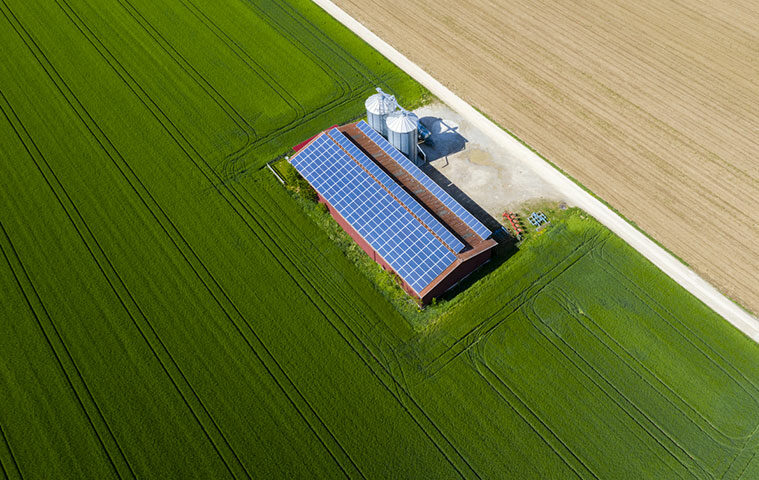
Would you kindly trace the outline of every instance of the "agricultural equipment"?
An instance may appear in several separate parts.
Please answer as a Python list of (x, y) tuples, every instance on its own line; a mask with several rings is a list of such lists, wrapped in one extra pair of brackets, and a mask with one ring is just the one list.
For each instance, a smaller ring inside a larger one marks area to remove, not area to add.
[(523, 233), (523, 230), (516, 213), (508, 212), (503, 212), (503, 218), (507, 219), (510, 223), (515, 232), (517, 239), (521, 241)]
[(529, 215), (528, 219), (531, 224), (537, 228), (544, 224), (550, 223), (547, 218), (543, 212), (533, 212)]

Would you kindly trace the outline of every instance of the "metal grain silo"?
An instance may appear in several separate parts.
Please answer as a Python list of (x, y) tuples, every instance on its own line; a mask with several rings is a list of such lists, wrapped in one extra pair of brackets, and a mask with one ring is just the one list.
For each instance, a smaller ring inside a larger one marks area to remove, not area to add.
[(417, 142), (418, 118), (415, 114), (404, 109), (400, 108), (400, 110), (389, 115), (386, 120), (388, 140), (392, 145), (416, 164), (419, 164), (417, 160)]
[(387, 137), (387, 129), (386, 122), (387, 116), (395, 111), (398, 106), (395, 97), (384, 92), (380, 88), (376, 88), (378, 93), (371, 96), (366, 100), (365, 105), (367, 113), (367, 123), (376, 131)]

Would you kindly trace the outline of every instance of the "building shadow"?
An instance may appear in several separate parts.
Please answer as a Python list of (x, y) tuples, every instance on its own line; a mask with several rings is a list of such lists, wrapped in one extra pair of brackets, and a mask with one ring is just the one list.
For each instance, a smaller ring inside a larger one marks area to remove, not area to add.
[(467, 139), (458, 132), (458, 126), (450, 126), (441, 118), (429, 116), (420, 118), (420, 123), (432, 133), (429, 138), (421, 147), (427, 157), (427, 161), (434, 161), (447, 156), (461, 151), (466, 148)]
[(494, 249), (490, 260), (463, 279), (440, 297), (440, 300), (449, 301), (470, 288), (477, 282), (490, 274), (496, 270), (518, 252), (517, 240), (506, 233), (501, 232), (494, 234), (494, 238), (498, 241), (498, 245)]
[(424, 166), (420, 167), (424, 172), (428, 176), (484, 225), (492, 231), (499, 230), (502, 226), (498, 220), (493, 217), (453, 183), (443, 174), (438, 170), (426, 163)]
[(483, 265), (442, 295), (440, 300), (450, 300), (466, 290), (479, 280), (490, 274), (518, 252), (518, 240), (509, 233), (498, 220), (494, 218), (465, 193), (435, 168), (427, 164), (420, 168), (444, 190), (463, 206), (483, 224), (493, 232), (492, 238), (498, 243), (493, 250), (490, 261)]

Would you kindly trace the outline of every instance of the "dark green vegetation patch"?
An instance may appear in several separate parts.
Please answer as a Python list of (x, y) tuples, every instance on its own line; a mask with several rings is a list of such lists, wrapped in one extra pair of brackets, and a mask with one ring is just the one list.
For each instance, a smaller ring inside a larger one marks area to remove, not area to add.
[(417, 333), (262, 166), (271, 157), (321, 128), (362, 115), (363, 98), (377, 84), (397, 93), (407, 106), (422, 100), (423, 90), (310, 3), (178, 0), (159, 2), (144, 0), (0, 0), (0, 473), (7, 478), (307, 478), (602, 477), (609, 478), (754, 477), (758, 474), (759, 349), (596, 223), (573, 212), (483, 279), (427, 331)]

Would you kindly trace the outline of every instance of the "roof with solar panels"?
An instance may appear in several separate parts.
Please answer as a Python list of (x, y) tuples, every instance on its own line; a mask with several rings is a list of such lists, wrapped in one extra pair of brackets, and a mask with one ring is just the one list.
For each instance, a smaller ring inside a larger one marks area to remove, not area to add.
[(318, 193), (403, 280), (419, 296), (428, 291), (461, 261), (495, 245), (491, 238), (492, 232), (421, 170), (364, 121), (330, 129), (316, 136), (291, 158), (290, 162)]

